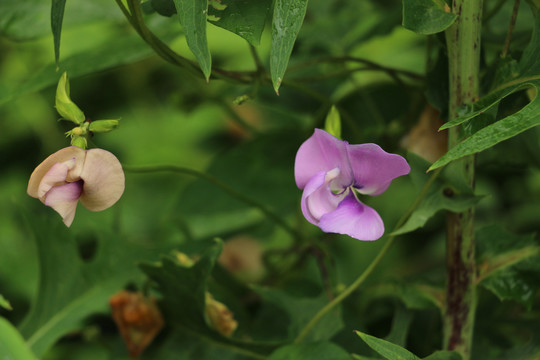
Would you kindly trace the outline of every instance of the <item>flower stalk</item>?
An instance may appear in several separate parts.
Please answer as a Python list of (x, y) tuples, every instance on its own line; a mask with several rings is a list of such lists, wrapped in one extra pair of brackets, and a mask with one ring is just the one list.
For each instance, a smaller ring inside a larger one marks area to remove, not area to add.
[[(474, 206), (461, 213), (447, 213), (447, 290), (443, 321), (443, 336), (445, 349), (458, 351), (464, 360), (470, 360), (476, 303), (476, 270), (474, 244)], [(446, 30), (446, 38), (449, 62), (449, 121), (457, 117), (459, 108), (466, 104), (470, 104), (477, 100), (479, 92), (479, 75), (482, 5), (482, 0), (454, 0), (452, 11), (458, 15), (456, 22)], [(475, 175), (475, 159), (473, 155), (449, 165), (454, 167), (457, 174), (470, 186), (474, 189)], [(460, 127), (455, 127), (449, 130), (449, 149), (463, 139)]]

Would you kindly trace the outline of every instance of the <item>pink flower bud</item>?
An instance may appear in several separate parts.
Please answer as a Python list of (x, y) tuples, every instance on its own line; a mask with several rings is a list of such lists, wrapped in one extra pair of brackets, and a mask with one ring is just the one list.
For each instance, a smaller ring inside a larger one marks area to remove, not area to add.
[(74, 145), (60, 150), (51, 155), (46, 159), (35, 169), (30, 178), (27, 191), (30, 196), (37, 198), (46, 205), (51, 207), (61, 215), (66, 226), (70, 226), (73, 221), (78, 200), (88, 209), (92, 211), (99, 211), (107, 209), (119, 200), (125, 188), (125, 177), (119, 160), (111, 153), (105, 150), (99, 149), (84, 150)]

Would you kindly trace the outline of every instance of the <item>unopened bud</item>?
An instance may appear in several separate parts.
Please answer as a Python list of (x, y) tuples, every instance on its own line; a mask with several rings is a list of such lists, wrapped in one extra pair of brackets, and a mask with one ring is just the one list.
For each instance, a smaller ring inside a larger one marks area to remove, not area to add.
[(69, 133), (73, 136), (80, 136), (84, 134), (84, 130), (80, 127), (74, 127)]
[(82, 124), (85, 120), (85, 115), (70, 98), (70, 92), (69, 81), (66, 74), (68, 73), (64, 72), (61, 77), (58, 83), (56, 94), (56, 109), (63, 119), (71, 121), (77, 124)]
[(336, 107), (332, 106), (328, 114), (327, 115), (325, 122), (325, 131), (326, 131), (337, 138), (341, 139), (341, 122), (340, 115)]
[(222, 303), (214, 299), (210, 293), (206, 292), (205, 318), (208, 325), (224, 336), (229, 337), (233, 334), (236, 329), (238, 325), (237, 321), (234, 318), (234, 314)]
[(116, 120), (98, 120), (90, 122), (89, 126), (89, 130), (92, 132), (97, 133), (103, 133), (111, 131), (117, 128), (119, 124), (119, 120), (115, 119)]

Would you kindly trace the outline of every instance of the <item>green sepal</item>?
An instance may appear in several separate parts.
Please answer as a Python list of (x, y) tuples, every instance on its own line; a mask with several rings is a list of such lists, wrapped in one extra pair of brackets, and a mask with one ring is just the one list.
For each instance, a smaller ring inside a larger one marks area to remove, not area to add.
[(324, 130), (326, 131), (337, 138), (341, 139), (341, 121), (339, 112), (335, 106), (332, 106), (326, 117), (325, 122), (325, 126)]
[(71, 140), (71, 144), (72, 146), (76, 146), (82, 148), (83, 150), (87, 148), (87, 140), (85, 136), (73, 136)]
[(115, 119), (111, 120), (99, 120), (93, 121), (89, 123), (89, 129), (91, 132), (98, 133), (104, 133), (109, 132), (117, 128), (119, 124), (119, 119)]
[(71, 121), (77, 124), (82, 124), (85, 120), (85, 115), (70, 98), (70, 92), (69, 81), (67, 77), (67, 73), (65, 71), (59, 80), (56, 95), (56, 108), (58, 112), (62, 117), (62, 119)]

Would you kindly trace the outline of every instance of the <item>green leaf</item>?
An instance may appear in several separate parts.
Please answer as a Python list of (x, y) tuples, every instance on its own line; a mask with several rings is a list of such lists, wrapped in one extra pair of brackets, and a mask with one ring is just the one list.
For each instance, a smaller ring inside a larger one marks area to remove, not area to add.
[(169, 319), (169, 323), (173, 322), (187, 326), (193, 330), (208, 332), (208, 328), (204, 319), (205, 298), (207, 289), (207, 285), (211, 272), (222, 249), (222, 242), (216, 240), (213, 245), (206, 249), (199, 259), (194, 265), (187, 267), (171, 256), (164, 257), (160, 262), (154, 263), (141, 263), (139, 266), (143, 271), (156, 285), (156, 289), (160, 292), (163, 297), (163, 310)]
[(357, 335), (361, 337), (362, 339), (368, 346), (386, 359), (391, 360), (420, 360), (420, 358), (415, 355), (407, 350), (399, 346), (385, 340), (374, 337), (358, 331), (356, 331)]
[(530, 308), (534, 300), (535, 295), (540, 287), (540, 247), (534, 239), (534, 235), (524, 236), (509, 233), (496, 224), (479, 230), (476, 235), (477, 253), (477, 259), (479, 271), (478, 282), (483, 286), (491, 291), (501, 300), (515, 300)]
[(339, 346), (329, 342), (315, 342), (317, 343), (287, 345), (280, 348), (275, 351), (269, 356), (267, 360), (295, 360), (299, 359), (328, 360), (351, 360), (351, 355)]
[(36, 358), (28, 347), (23, 338), (16, 328), (4, 318), (0, 317), (0, 359), (7, 360), (13, 359), (14, 360), (35, 360)]
[(55, 61), (58, 66), (60, 54), (60, 41), (61, 37), (62, 25), (66, 0), (52, 0), (51, 11), (51, 27), (53, 35), (54, 48), (55, 56)]
[[(265, 359), (266, 357), (257, 351), (252, 351), (247, 349), (240, 344), (229, 343), (225, 344), (218, 342), (214, 339), (192, 331), (191, 329), (174, 327), (167, 335), (158, 346), (149, 347), (142, 355), (141, 360), (176, 360), (183, 359), (212, 360), (248, 360)], [(262, 353), (267, 354), (267, 352)]]
[(456, 352), (452, 351), (437, 351), (432, 354), (424, 358), (424, 360), (461, 360), (462, 358), (460, 354)]
[[(26, 0), (22, 1), (12, 0), (4, 0), (0, 2), (0, 34), (16, 41), (25, 41), (47, 36), (51, 35), (51, 1), (37, 0)], [(98, 21), (122, 21), (123, 17), (114, 1), (106, 0), (70, 0), (69, 7), (70, 10), (64, 15), (62, 23), (64, 29), (71, 27), (84, 25)]]
[[(256, 46), (260, 44), (260, 40), (272, 4), (272, 0), (260, 0), (256, 1), (244, 0), (222, 0), (218, 2), (219, 6), (214, 2), (210, 3), (208, 9), (208, 15), (216, 19), (211, 23), (236, 34), (248, 41), (252, 45)], [(154, 10), (164, 16), (171, 16), (177, 12), (173, 0), (151, 0), (151, 4)]]
[(405, 346), (410, 327), (414, 317), (414, 313), (411, 311), (406, 309), (401, 306), (397, 306), (392, 322), (392, 326), (390, 332), (385, 340), (397, 345), (401, 346)]
[(151, 0), (150, 2), (153, 9), (161, 15), (169, 17), (176, 13), (176, 8), (173, 0)]
[[(444, 0), (403, 0), (403, 19), (402, 23), (404, 27), (417, 33), (425, 35), (433, 34), (446, 30), (457, 19), (457, 15), (450, 12), (450, 9)], [(445, 10), (446, 7), (448, 11)]]
[(122, 289), (127, 282), (135, 280), (139, 276), (136, 271), (135, 261), (155, 258), (164, 248), (158, 244), (153, 247), (126, 240), (121, 235), (104, 233), (93, 234), (98, 249), (91, 262), (84, 262), (79, 255), (76, 240), (73, 235), (62, 223), (56, 214), (50, 213), (50, 218), (43, 218), (32, 216), (30, 225), (38, 250), (40, 276), (37, 296), (32, 305), (29, 313), (20, 327), (20, 331), (37, 357), (41, 357), (54, 342), (66, 333), (81, 328), (83, 320), (91, 314), (108, 309), (108, 299), (114, 293)]
[(422, 284), (396, 283), (384, 283), (376, 285), (370, 288), (367, 297), (375, 299), (383, 297), (395, 297), (400, 299), (408, 309), (418, 309), (418, 310), (436, 307), (436, 308), (443, 309), (444, 289), (437, 288)]
[[(39, 70), (22, 85), (14, 90), (0, 93), (0, 105), (20, 95), (30, 92), (38, 91), (58, 83), (58, 73), (69, 72), (71, 79), (118, 66), (132, 63), (155, 54), (152, 48), (150, 47), (136, 35), (127, 35), (122, 37), (118, 42), (114, 41), (101, 45), (95, 47), (85, 52), (79, 53), (63, 59), (59, 67), (59, 72), (54, 62)], [(164, 41), (173, 39), (176, 35), (169, 33), (161, 36)]]
[[(445, 171), (434, 181), (420, 204), (408, 219), (404, 225), (391, 234), (398, 235), (413, 231), (424, 226), (431, 217), (441, 210), (449, 210), (455, 212), (461, 212), (476, 204), (483, 196), (476, 196), (471, 189), (453, 179), (452, 173), (453, 169), (445, 169)], [(429, 175), (424, 172), (428, 165), (427, 161), (411, 153), (408, 158), (411, 165), (411, 176), (416, 185), (420, 188), (427, 182)]]
[(222, 0), (221, 4), (227, 7), (222, 10), (218, 10), (211, 6), (208, 9), (209, 14), (218, 17), (219, 20), (211, 22), (215, 25), (230, 31), (240, 36), (246, 40), (252, 45), (256, 46), (260, 44), (260, 40), (272, 4), (272, 0), (260, 0), (256, 1), (248, 0)]
[(77, 124), (82, 124), (85, 120), (85, 115), (71, 99), (70, 96), (70, 87), (66, 72), (64, 72), (60, 78), (58, 84), (56, 94), (56, 106), (57, 112), (61, 115), (63, 119), (71, 121)]
[(195, 56), (207, 81), (209, 79), (211, 72), (211, 55), (208, 47), (206, 31), (207, 21), (208, 2), (205, 0), (174, 0), (174, 2), (179, 18), (181, 25), (183, 26), (188, 46)]
[[(218, 292), (209, 289), (210, 285), (216, 285), (211, 275), (218, 257), (222, 249), (222, 240), (214, 240), (202, 250), (199, 258), (193, 265), (186, 267), (186, 263), (181, 263), (178, 258), (171, 256), (162, 257), (160, 262), (143, 262), (138, 265), (154, 284), (156, 289), (162, 296), (161, 307), (168, 324), (178, 331), (185, 331), (192, 334), (194, 338), (200, 338), (215, 345), (219, 344), (224, 347), (241, 348), (245, 350), (268, 353), (270, 349), (276, 348), (274, 344), (247, 342), (234, 338), (234, 334), (231, 338), (224, 337), (209, 327), (205, 319), (205, 304), (206, 292), (210, 290), (212, 295), (219, 301)], [(231, 309), (231, 304), (224, 302), (227, 307)], [(240, 328), (245, 324), (239, 324)]]
[(12, 308), (10, 302), (6, 299), (4, 297), (1, 293), (0, 295), (0, 307), (1, 307), (7, 310), (12, 310)]
[[(299, 193), (291, 173), (290, 165), (300, 144), (300, 136), (294, 130), (283, 133), (270, 134), (258, 137), (256, 141), (249, 141), (216, 156), (208, 168), (207, 172), (227, 185), (266, 206), (282, 216), (288, 215), (297, 205)], [(208, 181), (201, 179), (190, 184), (182, 195), (178, 209), (194, 237), (199, 238), (218, 236), (224, 233), (254, 225), (265, 220), (264, 215), (257, 209), (240, 201)], [(212, 203), (212, 208), (207, 207), (207, 203)]]
[(270, 71), (274, 89), (277, 93), (282, 82), (294, 44), (303, 22), (306, 13), (308, 0), (276, 0), (274, 6), (274, 10), (272, 22), (272, 34), (270, 60)]
[(532, 38), (519, 63), (519, 72), (515, 78), (508, 80), (505, 84), (500, 84), (487, 95), (475, 103), (464, 107), (459, 117), (445, 124), (441, 129), (445, 129), (459, 125), (467, 121), (471, 121), (497, 104), (507, 96), (518, 91), (533, 87), (535, 95), (530, 103), (517, 112), (479, 130), (452, 148), (428, 169), (433, 170), (460, 158), (480, 152), (540, 124), (540, 99), (537, 95), (540, 88), (540, 36), (540, 15), (536, 20), (535, 27)]
[[(301, 298), (290, 295), (283, 291), (273, 289), (255, 288), (256, 292), (266, 301), (272, 302), (285, 311), (289, 317), (286, 330), (289, 340), (293, 340), (320, 309), (326, 305), (329, 301), (326, 294), (321, 294), (320, 296), (312, 298)], [(324, 316), (320, 321), (310, 332), (304, 341), (315, 341), (328, 340), (343, 328), (343, 322), (340, 307), (339, 307)]]

